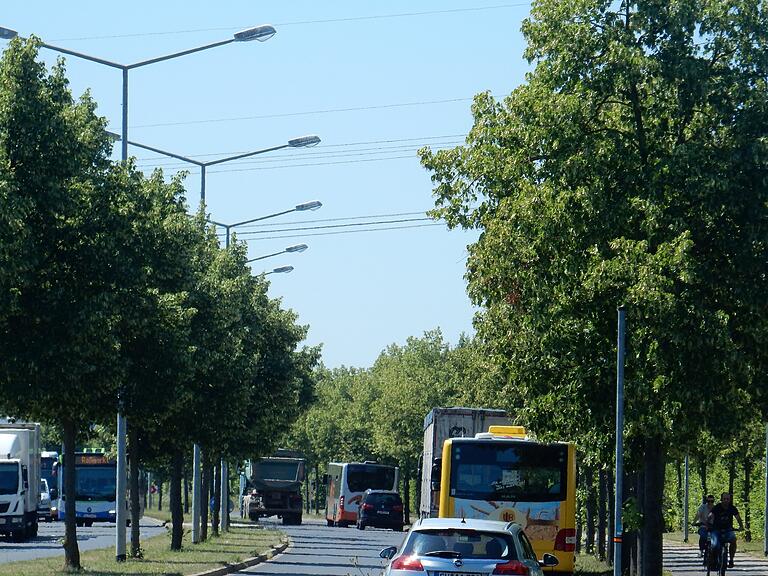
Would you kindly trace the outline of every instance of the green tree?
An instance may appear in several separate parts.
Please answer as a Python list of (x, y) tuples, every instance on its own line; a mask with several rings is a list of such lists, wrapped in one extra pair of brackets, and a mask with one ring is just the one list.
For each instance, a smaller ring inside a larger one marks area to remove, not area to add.
[(753, 410), (764, 408), (765, 393), (756, 382), (765, 375), (766, 302), (766, 152), (766, 40), (768, 15), (758, 0), (661, 2), (656, 1), (539, 0), (522, 28), (528, 42), (526, 57), (535, 66), (525, 82), (501, 103), (483, 93), (473, 105), (474, 125), (463, 147), (435, 153), (422, 151), (422, 163), (433, 172), (437, 209), (433, 212), (453, 226), (476, 227), (483, 231), (468, 260), (469, 294), (482, 308), (477, 331), (504, 364), (508, 394), (526, 398), (522, 414), (539, 433), (576, 438), (606, 461), (611, 441), (616, 305), (627, 304), (629, 311), (626, 430), (630, 464), (644, 479), (640, 502), (644, 517), (641, 574), (660, 575), (664, 455), (672, 439), (683, 445), (693, 443), (703, 421), (718, 434), (728, 434), (719, 421), (741, 422), (741, 401), (732, 402), (736, 390)]
[[(11, 301), (4, 300), (0, 329), (0, 402), (10, 414), (56, 426), (61, 433), (65, 452), (64, 494), (74, 494), (74, 451), (78, 432), (116, 412), (117, 387), (123, 376), (118, 330), (122, 286), (133, 274), (128, 261), (123, 258), (123, 246), (130, 234), (130, 222), (119, 209), (124, 199), (124, 171), (110, 162), (111, 144), (105, 132), (105, 120), (95, 115), (95, 104), (87, 94), (75, 103), (69, 90), (61, 61), (49, 71), (36, 60), (38, 40), (13, 40), (3, 55), (0, 65), (0, 192), (3, 202), (0, 215), (11, 215), (11, 230), (20, 231), (17, 244), (1, 244), (0, 257), (15, 248), (22, 273), (3, 286), (4, 299), (10, 293)], [(68, 568), (80, 568), (79, 551), (76, 538), (74, 498), (66, 499), (65, 563)]]

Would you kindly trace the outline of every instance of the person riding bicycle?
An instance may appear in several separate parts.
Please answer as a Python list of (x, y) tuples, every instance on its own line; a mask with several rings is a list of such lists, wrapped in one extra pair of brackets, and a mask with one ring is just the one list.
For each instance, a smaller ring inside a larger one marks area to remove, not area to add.
[(698, 526), (699, 544), (700, 553), (703, 555), (705, 551), (708, 533), (708, 516), (714, 506), (715, 497), (711, 494), (706, 496), (704, 501), (697, 510), (694, 520), (694, 525)]
[(743, 523), (738, 511), (733, 505), (730, 493), (724, 492), (721, 496), (721, 501), (713, 507), (708, 516), (708, 523), (711, 528), (710, 534), (712, 545), (712, 550), (717, 550), (721, 543), (719, 542), (721, 533), (725, 542), (731, 542), (730, 555), (728, 567), (733, 567), (735, 553), (736, 551), (736, 539), (733, 524), (733, 517), (737, 519), (739, 526), (739, 530), (743, 530)]

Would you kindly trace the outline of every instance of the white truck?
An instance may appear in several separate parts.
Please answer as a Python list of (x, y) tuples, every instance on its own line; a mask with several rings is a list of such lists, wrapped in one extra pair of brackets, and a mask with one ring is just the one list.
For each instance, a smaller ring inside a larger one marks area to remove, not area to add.
[(19, 541), (36, 536), (38, 531), (38, 507), (40, 484), (40, 424), (22, 423), (18, 422), (10, 423), (0, 423), (0, 533)]
[(419, 514), (421, 518), (438, 516), (438, 492), (433, 489), (433, 482), (439, 482), (443, 444), (446, 439), (457, 437), (473, 437), (478, 433), (488, 431), (488, 427), (494, 425), (510, 425), (511, 421), (504, 410), (460, 407), (448, 407), (446, 408), (433, 408), (426, 416), (424, 422), (424, 446), (419, 465), (420, 471), (420, 485)]

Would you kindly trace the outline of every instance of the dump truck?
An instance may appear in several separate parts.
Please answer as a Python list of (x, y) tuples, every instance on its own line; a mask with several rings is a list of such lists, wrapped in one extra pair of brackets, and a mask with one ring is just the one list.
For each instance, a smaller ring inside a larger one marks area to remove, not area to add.
[(257, 459), (252, 465), (252, 474), (247, 484), (243, 502), (243, 506), (252, 522), (262, 517), (278, 516), (284, 525), (300, 525), (302, 521), (303, 504), (302, 491), (302, 483), (305, 478), (305, 460), (299, 452), (280, 449), (273, 456)]

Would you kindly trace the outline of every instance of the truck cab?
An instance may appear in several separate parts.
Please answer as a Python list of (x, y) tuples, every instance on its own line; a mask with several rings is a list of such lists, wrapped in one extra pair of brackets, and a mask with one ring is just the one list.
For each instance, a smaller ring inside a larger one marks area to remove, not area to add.
[(39, 424), (0, 424), (0, 533), (19, 541), (36, 536), (38, 531), (37, 510), (40, 484), (39, 473)]

